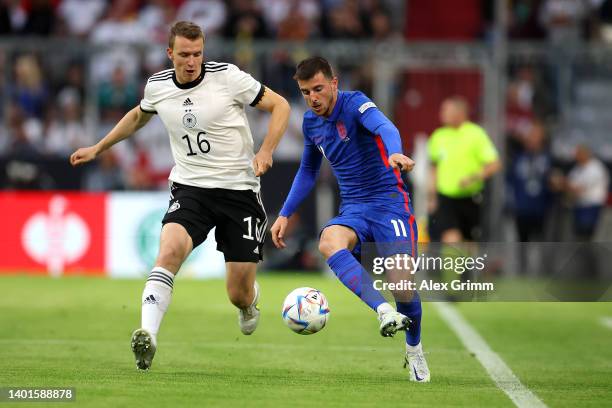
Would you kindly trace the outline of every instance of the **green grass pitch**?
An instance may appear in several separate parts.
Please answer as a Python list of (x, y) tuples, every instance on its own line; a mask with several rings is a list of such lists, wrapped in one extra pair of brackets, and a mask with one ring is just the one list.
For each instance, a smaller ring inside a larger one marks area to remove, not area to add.
[[(513, 407), (509, 398), (499, 390), (475, 358), (469, 354), (430, 304), (424, 304), (423, 342), (432, 374), (431, 384), (410, 384), (407, 371), (402, 367), (404, 335), (391, 339), (379, 337), (376, 316), (335, 280), (303, 273), (280, 276), (260, 275), (262, 320), (256, 333), (248, 338), (239, 333), (236, 311), (226, 299), (224, 281), (177, 280), (173, 300), (160, 332), (158, 352), (150, 372), (137, 372), (129, 346), (130, 333), (139, 325), (142, 281), (83, 278), (56, 279), (20, 276), (0, 276), (0, 387), (76, 387), (76, 404), (22, 404), (18, 406), (156, 407), (173, 406), (254, 406), (393, 407), (398, 406)], [(612, 316), (612, 303), (469, 303), (456, 306), (527, 387), (551, 407), (604, 406), (612, 402), (612, 330), (599, 323), (602, 317)], [(322, 332), (309, 336), (296, 335), (283, 325), (280, 314), (283, 297), (297, 286), (315, 286), (327, 295), (331, 310), (329, 324)]]

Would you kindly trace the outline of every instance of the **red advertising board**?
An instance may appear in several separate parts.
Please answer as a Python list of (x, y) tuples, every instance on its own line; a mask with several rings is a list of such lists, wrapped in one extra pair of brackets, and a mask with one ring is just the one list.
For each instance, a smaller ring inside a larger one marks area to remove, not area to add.
[(68, 274), (104, 274), (105, 254), (106, 194), (19, 192), (2, 192), (0, 196), (0, 219), (2, 227), (2, 242), (0, 246), (0, 271), (37, 273), (57, 275)]

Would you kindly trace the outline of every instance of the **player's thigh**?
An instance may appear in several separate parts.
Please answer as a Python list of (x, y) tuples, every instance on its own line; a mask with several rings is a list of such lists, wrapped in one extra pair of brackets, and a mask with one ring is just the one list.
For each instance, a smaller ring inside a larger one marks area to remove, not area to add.
[(216, 227), (215, 237), (217, 241), (217, 249), (224, 253), (226, 263), (240, 263), (244, 262), (251, 263), (256, 263), (263, 260), (263, 246), (268, 223), (266, 214), (259, 194), (249, 190), (234, 191), (230, 190), (224, 190), (215, 204), (218, 214), (215, 219)]
[(158, 256), (155, 264), (164, 268), (176, 274), (184, 261), (193, 249), (193, 242), (191, 237), (183, 226), (176, 223), (170, 222), (163, 225), (160, 237), (160, 242)]
[(177, 183), (171, 183), (171, 197), (169, 201), (168, 209), (162, 220), (163, 225), (173, 223), (181, 225), (186, 231), (191, 238), (193, 248), (199, 246), (206, 238), (211, 229), (214, 227), (214, 214), (210, 204), (214, 199), (211, 195), (211, 190), (182, 185)]
[(327, 259), (335, 253), (343, 249), (348, 249), (349, 251), (353, 251), (359, 242), (359, 238), (354, 228), (350, 226), (337, 224), (333, 224), (325, 227), (321, 233), (319, 243), (319, 250)]
[(370, 225), (373, 239), (376, 245), (377, 252), (382, 256), (387, 256), (395, 254), (406, 254), (409, 256), (417, 256), (418, 246), (418, 230), (415, 218), (411, 211), (398, 206), (373, 207), (368, 213), (367, 220)]

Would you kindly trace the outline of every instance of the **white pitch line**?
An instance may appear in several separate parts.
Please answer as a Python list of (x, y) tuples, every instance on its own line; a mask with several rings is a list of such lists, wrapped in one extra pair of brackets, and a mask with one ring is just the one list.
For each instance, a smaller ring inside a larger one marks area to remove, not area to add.
[(612, 329), (612, 317), (601, 317), (600, 322), (603, 326), (609, 329)]
[(520, 381), (498, 354), (494, 352), (482, 337), (451, 304), (440, 302), (434, 303), (440, 316), (455, 333), (461, 341), (467, 350), (474, 354), (481, 364), (486, 370), (495, 383), (514, 403), (518, 407), (547, 407), (542, 401), (524, 385)]

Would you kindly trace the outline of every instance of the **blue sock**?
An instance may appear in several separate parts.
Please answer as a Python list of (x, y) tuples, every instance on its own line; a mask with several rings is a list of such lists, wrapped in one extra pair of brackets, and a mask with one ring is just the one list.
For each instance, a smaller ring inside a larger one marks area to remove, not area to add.
[(408, 331), (406, 331), (406, 343), (411, 346), (415, 346), (419, 344), (421, 335), (421, 324), (422, 310), (420, 297), (416, 291), (414, 291), (412, 300), (409, 302), (396, 302), (397, 311), (409, 317), (411, 320)]
[(360, 264), (347, 249), (343, 249), (332, 255), (327, 261), (328, 264), (342, 283), (354, 293), (371, 308), (375, 311), (379, 305), (386, 302), (382, 295), (372, 286), (372, 281), (369, 275)]

